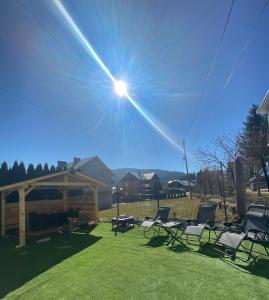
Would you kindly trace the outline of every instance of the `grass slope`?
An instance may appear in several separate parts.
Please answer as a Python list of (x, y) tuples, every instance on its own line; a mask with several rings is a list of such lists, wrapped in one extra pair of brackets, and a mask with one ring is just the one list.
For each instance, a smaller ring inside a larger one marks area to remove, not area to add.
[[(171, 208), (169, 218), (175, 218), (173, 217), (184, 218), (195, 218), (197, 214), (199, 203), (200, 205), (201, 199), (194, 196), (192, 200), (187, 197), (182, 197), (184, 198), (164, 199), (160, 200), (160, 206), (167, 206)], [(130, 202), (124, 203), (120, 203), (119, 213), (122, 214), (131, 215), (143, 220), (146, 216), (155, 217), (157, 210), (157, 200), (147, 200), (145, 201)], [(117, 216), (117, 208), (115, 204), (110, 208), (105, 210), (99, 211), (98, 216), (103, 221), (111, 221), (111, 218)], [(224, 219), (224, 211), (217, 208), (216, 215), (216, 220), (223, 221)]]
[[(99, 224), (91, 233), (87, 231), (71, 234), (67, 233), (61, 234), (57, 233), (51, 234), (52, 240), (43, 244), (36, 244), (33, 240), (23, 249), (15, 249), (15, 240), (10, 238), (6, 240), (0, 240), (1, 258), (0, 283), (0, 296), (4, 296), (8, 299), (115, 299), (201, 299), (269, 299), (269, 260), (262, 256), (248, 263), (238, 260), (232, 263), (229, 259), (221, 260), (211, 244), (200, 250), (194, 245), (178, 245), (172, 249), (168, 249), (164, 244), (165, 238), (151, 239), (144, 238), (142, 233), (135, 228), (124, 233), (120, 233), (115, 237), (108, 224)], [(242, 253), (242, 259), (247, 257)]]

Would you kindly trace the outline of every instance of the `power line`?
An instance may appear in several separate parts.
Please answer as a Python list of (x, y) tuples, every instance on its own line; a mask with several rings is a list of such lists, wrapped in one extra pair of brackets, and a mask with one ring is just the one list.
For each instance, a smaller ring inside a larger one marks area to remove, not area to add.
[(224, 86), (224, 90), (226, 88), (230, 81), (233, 75), (234, 70), (235, 70), (241, 61), (242, 57), (243, 59), (244, 54), (248, 47), (251, 39), (259, 24), (261, 20), (263, 14), (269, 2), (269, 0), (267, 0), (264, 5), (253, 28), (250, 32), (244, 45), (237, 60), (236, 61), (232, 69)]
[(36, 108), (42, 112), (47, 114), (53, 117), (57, 117), (57, 115), (45, 109), (41, 106), (35, 103), (24, 97), (17, 94), (9, 89), (2, 87), (0, 87), (0, 90), (4, 91), (5, 93), (10, 95), (14, 97), (20, 101), (24, 103), (26, 103), (31, 106)]
[[(61, 51), (66, 50), (65, 47), (60, 40), (53, 35), (47, 28), (32, 12), (21, 0), (17, 0), (17, 3), (28, 13), (43, 30), (61, 47), (60, 49)], [(70, 57), (62, 52), (61, 53), (62, 55), (73, 64), (79, 64), (82, 66), (83, 66), (81, 62), (80, 61)]]
[(221, 38), (215, 54), (206, 77), (203, 89), (197, 104), (195, 108), (194, 114), (191, 122), (187, 132), (187, 135), (189, 135), (195, 120), (201, 103), (206, 91), (207, 83), (209, 79), (212, 74), (213, 70), (214, 67), (221, 48), (222, 46), (226, 30), (227, 30), (228, 25), (231, 14), (234, 4), (235, 0), (232, 0), (232, 2), (228, 13), (223, 31), (221, 35)]
[[(266, 0), (266, 1), (258, 17), (258, 18), (249, 34), (245, 43), (242, 49), (241, 50), (237, 60), (235, 62), (232, 67), (232, 70), (229, 75), (227, 79), (223, 88), (223, 90), (226, 88), (230, 81), (233, 75), (234, 70), (237, 68), (241, 61), (244, 55), (244, 54), (248, 47), (250, 43), (252, 37), (258, 26), (259, 25), (263, 15), (266, 8), (269, 3), (269, 0)], [(202, 131), (203, 131), (210, 119), (213, 113), (213, 111), (212, 109), (209, 113), (207, 118), (204, 123), (200, 128), (198, 135), (201, 136)], [(222, 95), (220, 95), (217, 99), (215, 103), (215, 105), (218, 105)], [(197, 141), (199, 137), (198, 138), (194, 140)]]

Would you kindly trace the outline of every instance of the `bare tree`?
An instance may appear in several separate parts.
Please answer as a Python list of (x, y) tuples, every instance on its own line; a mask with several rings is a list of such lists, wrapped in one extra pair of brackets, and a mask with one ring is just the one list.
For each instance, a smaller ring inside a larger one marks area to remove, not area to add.
[(230, 163), (234, 161), (239, 153), (240, 141), (240, 136), (237, 132), (237, 134), (229, 135), (225, 134), (215, 139), (211, 144), (211, 149), (198, 149), (196, 156), (197, 161), (200, 163), (203, 168), (213, 168), (218, 167), (222, 164), (225, 169), (228, 169)]

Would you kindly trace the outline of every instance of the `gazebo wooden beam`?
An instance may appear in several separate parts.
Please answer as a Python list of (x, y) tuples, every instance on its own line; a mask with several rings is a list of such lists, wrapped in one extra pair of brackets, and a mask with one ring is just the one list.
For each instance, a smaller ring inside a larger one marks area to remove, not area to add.
[(26, 196), (32, 191), (35, 189), (35, 186), (31, 186), (27, 188), (25, 192), (25, 196)]
[(68, 205), (68, 190), (77, 189), (82, 189), (86, 187), (90, 188), (93, 192), (94, 208), (94, 221), (97, 222), (98, 220), (98, 186), (104, 186), (105, 184), (95, 179), (78, 172), (62, 171), (64, 172), (60, 172), (36, 178), (23, 181), (0, 187), (1, 197), (1, 235), (5, 235), (6, 223), (6, 198), (10, 193), (14, 192), (18, 192), (19, 196), (19, 247), (26, 246), (26, 212), (25, 205), (26, 197), (29, 193), (35, 189), (56, 189), (60, 190), (63, 194), (65, 209)]
[[(64, 205), (64, 209), (66, 212), (68, 205), (68, 193), (67, 189), (64, 189), (63, 196)], [(68, 182), (68, 178), (66, 174), (64, 177), (64, 182)]]
[[(55, 188), (52, 189), (57, 189), (59, 191), (64, 195), (64, 193), (66, 189), (58, 188), (53, 187)], [(40, 189), (42, 189), (41, 187)]]
[(6, 194), (5, 192), (1, 192), (1, 236), (5, 236), (5, 231), (6, 233), (5, 227), (6, 223), (5, 218), (6, 220)]
[(26, 224), (25, 223), (25, 187), (20, 187), (18, 193), (19, 191), (19, 247), (21, 247), (25, 246), (26, 242), (25, 232), (25, 228)]
[(98, 220), (98, 201), (99, 203), (98, 194), (98, 188), (96, 186), (92, 186), (94, 187), (91, 187), (93, 191), (94, 201), (94, 208), (95, 220), (94, 220), (97, 224)]
[(55, 186), (60, 187), (58, 188), (65, 187), (88, 187), (89, 185), (89, 183), (75, 182), (34, 182), (30, 184), (35, 187), (42, 186), (46, 186), (48, 188)]

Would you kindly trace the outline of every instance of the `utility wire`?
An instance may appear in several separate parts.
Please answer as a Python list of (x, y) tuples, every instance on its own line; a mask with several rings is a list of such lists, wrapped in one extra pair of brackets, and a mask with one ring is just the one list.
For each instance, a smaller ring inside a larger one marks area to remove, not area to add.
[(66, 51), (66, 48), (61, 41), (52, 34), (47, 28), (32, 12), (21, 0), (17, 0), (17, 3), (33, 18), (36, 22), (54, 41), (55, 42), (60, 46), (61, 53), (67, 60), (76, 65), (79, 64), (82, 66), (83, 66), (81, 62), (79, 60), (72, 58), (62, 52), (64, 51), (62, 50)]
[[(235, 62), (233, 66), (232, 65), (232, 70), (229, 75), (226, 81), (222, 91), (226, 88), (230, 81), (236, 68), (237, 68), (241, 61), (249, 45), (254, 33), (257, 29), (259, 25), (266, 8), (269, 3), (269, 0), (266, 0), (266, 1), (259, 15), (257, 20), (254, 25), (252, 30), (251, 30), (243, 47), (241, 50), (237, 60)], [(211, 109), (204, 123), (200, 128), (199, 133), (198, 131), (198, 136), (201, 136), (201, 134), (204, 129), (212, 116), (213, 112)], [(217, 106), (219, 102), (223, 95), (223, 94), (219, 96), (214, 104), (216, 106)], [(198, 137), (194, 140), (196, 141), (200, 138)]]
[(197, 104), (195, 108), (194, 114), (191, 122), (187, 132), (187, 135), (189, 135), (195, 120), (197, 116), (198, 111), (206, 91), (207, 85), (208, 82), (212, 74), (213, 70), (214, 67), (219, 54), (222, 47), (224, 38), (228, 25), (231, 14), (234, 4), (235, 0), (232, 0), (230, 8), (228, 13), (223, 31), (221, 35), (221, 38), (218, 46), (214, 56), (205, 80), (204, 86), (201, 94)]
[(253, 28), (250, 32), (244, 45), (244, 46), (241, 51), (240, 54), (233, 67), (224, 86), (224, 90), (226, 88), (230, 81), (233, 75), (234, 71), (240, 63), (244, 55), (244, 54), (248, 47), (251, 39), (259, 24), (262, 18), (262, 16), (269, 2), (269, 0), (267, 0), (264, 5)]
[[(20, 101), (28, 104), (42, 112), (45, 113), (50, 116), (56, 118), (54, 119), (58, 119), (57, 115), (45, 109), (41, 106), (30, 100), (25, 97), (21, 96), (17, 94), (13, 91), (7, 88), (1, 87), (0, 85), (0, 90), (1, 90), (7, 94), (8, 94)], [(43, 23), (41, 23), (37, 17), (32, 13), (22, 1), (18, 0), (17, 1), (17, 2), (27, 13), (33, 17), (36, 22), (52, 39), (61, 46), (62, 46), (59, 40), (52, 34), (47, 30)], [(76, 64), (78, 62), (76, 62), (69, 57), (65, 56), (71, 62)]]
[(24, 97), (17, 94), (9, 89), (2, 87), (0, 87), (0, 91), (1, 90), (7, 94), (8, 94), (15, 98), (21, 102), (26, 103), (31, 106), (36, 108), (40, 111), (49, 115), (56, 118), (57, 116), (57, 114), (55, 114), (45, 109), (41, 106)]

